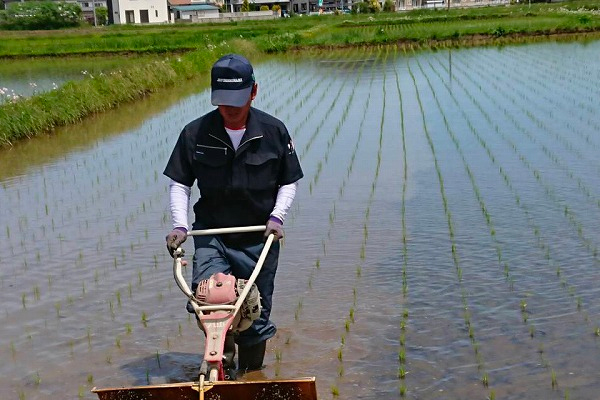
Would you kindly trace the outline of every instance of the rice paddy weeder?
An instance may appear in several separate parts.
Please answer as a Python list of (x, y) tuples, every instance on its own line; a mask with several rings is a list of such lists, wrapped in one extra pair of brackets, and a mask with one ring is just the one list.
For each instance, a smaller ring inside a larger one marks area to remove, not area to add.
[[(228, 331), (237, 332), (247, 329), (260, 314), (260, 295), (254, 283), (259, 274), (275, 236), (271, 233), (267, 239), (253, 272), (248, 280), (240, 279), (221, 273), (214, 274), (208, 279), (201, 281), (195, 294), (191, 291), (182, 274), (182, 267), (187, 264), (182, 261), (183, 251), (180, 247), (174, 252), (173, 273), (177, 285), (189, 300), (196, 314), (199, 326), (206, 335), (204, 355), (200, 368), (198, 381), (169, 384), (117, 388), (97, 389), (92, 390), (102, 400), (271, 400), (317, 400), (315, 377), (256, 381), (226, 381), (223, 366), (223, 357), (225, 338)], [(254, 232), (265, 231), (265, 225), (255, 226), (189, 231), (188, 236)]]

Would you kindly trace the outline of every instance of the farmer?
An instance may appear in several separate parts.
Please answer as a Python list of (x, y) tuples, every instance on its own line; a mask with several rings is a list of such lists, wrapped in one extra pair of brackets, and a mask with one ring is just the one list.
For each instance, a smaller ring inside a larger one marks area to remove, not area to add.
[[(201, 195), (194, 206), (195, 220), (191, 229), (202, 229), (259, 225), (266, 225), (265, 232), (206, 236), (194, 236), (195, 253), (193, 259), (192, 290), (194, 294), (199, 282), (218, 272), (232, 274), (238, 278), (248, 279), (257, 263), (266, 236), (273, 232), (276, 240), (283, 238), (283, 224), (296, 192), (298, 181), (303, 175), (292, 141), (284, 124), (274, 117), (250, 106), (258, 93), (251, 63), (241, 55), (229, 54), (216, 61), (211, 70), (211, 100), (216, 109), (189, 123), (181, 133), (164, 172), (170, 179), (170, 206), (174, 229), (166, 236), (167, 248), (171, 254), (186, 240), (188, 228), (188, 213), (191, 188), (196, 180)], [(269, 319), (279, 252), (279, 242), (274, 241), (256, 281), (261, 297), (262, 313), (252, 326), (235, 337), (228, 335), (225, 346), (224, 368), (230, 375), (235, 373), (235, 342), (238, 346), (239, 372), (262, 369), (267, 340), (275, 335), (276, 327)], [(188, 303), (188, 312), (194, 311)]]

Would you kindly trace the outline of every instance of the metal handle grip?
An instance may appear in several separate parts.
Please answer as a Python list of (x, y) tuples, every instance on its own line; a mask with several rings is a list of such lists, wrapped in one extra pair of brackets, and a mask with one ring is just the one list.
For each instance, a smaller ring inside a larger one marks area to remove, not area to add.
[[(182, 273), (182, 262), (183, 250), (179, 248), (174, 251), (173, 272), (175, 280), (177, 285), (190, 301), (190, 303), (197, 314), (201, 314), (205, 311), (213, 310), (214, 306), (200, 306), (197, 302), (195, 297), (192, 291), (189, 287)], [(274, 240), (275, 236), (272, 232), (268, 236), (253, 272), (249, 278), (248, 283), (244, 288), (237, 301), (235, 306), (224, 306), (220, 309), (226, 309), (231, 310), (233, 307), (233, 313), (236, 314), (259, 274), (268, 252)], [(224, 228), (190, 231), (187, 235), (208, 235), (232, 233), (260, 232), (265, 230), (267, 226), (261, 225), (259, 226), (254, 226), (231, 228)]]

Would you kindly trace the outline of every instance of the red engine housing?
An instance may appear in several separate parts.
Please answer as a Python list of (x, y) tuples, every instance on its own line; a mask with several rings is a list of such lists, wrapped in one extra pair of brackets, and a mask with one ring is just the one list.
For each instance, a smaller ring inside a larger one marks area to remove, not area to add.
[(214, 274), (208, 279), (200, 281), (196, 293), (196, 298), (202, 303), (212, 305), (229, 305), (234, 304), (237, 299), (236, 285), (237, 279), (232, 275), (227, 275), (219, 272), (219, 273)]

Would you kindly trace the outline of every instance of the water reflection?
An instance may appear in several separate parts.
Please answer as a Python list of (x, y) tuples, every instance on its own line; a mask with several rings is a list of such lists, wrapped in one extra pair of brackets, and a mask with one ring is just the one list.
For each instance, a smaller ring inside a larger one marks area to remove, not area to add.
[[(260, 90), (257, 105), (286, 121), (301, 156), (305, 177), (289, 218), (277, 280), (273, 316), (280, 332), (269, 342), (263, 378), (316, 376), (320, 398), (328, 398), (335, 387), (343, 398), (474, 398), (499, 397), (510, 399), (564, 397), (593, 398), (597, 391), (596, 372), (600, 367), (595, 333), (600, 322), (598, 252), (599, 182), (597, 156), (600, 144), (596, 106), (599, 42), (586, 44), (555, 44), (459, 50), (444, 51), (405, 55), (392, 48), (354, 49), (266, 60), (255, 67)], [(0, 399), (17, 395), (34, 400), (52, 395), (92, 398), (88, 388), (193, 380), (204, 341), (195, 323), (184, 310), (185, 300), (173, 284), (163, 238), (170, 225), (163, 168), (182, 126), (211, 108), (205, 82), (194, 83), (127, 105), (0, 153), (0, 236), (4, 244), (0, 257), (0, 358)]]

